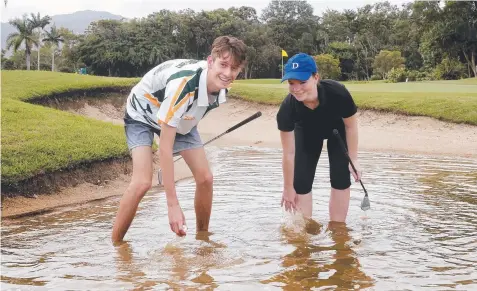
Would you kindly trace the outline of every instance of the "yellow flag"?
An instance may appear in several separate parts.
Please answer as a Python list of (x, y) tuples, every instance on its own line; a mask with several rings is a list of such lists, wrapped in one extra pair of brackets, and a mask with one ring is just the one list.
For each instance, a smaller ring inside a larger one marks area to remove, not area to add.
[(285, 56), (283, 57), (288, 57), (287, 52), (286, 51), (282, 49), (282, 57)]

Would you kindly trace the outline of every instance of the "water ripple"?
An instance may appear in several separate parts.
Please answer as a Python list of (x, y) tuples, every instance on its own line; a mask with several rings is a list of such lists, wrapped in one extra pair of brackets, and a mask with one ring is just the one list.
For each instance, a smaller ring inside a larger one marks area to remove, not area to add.
[(194, 184), (190, 178), (177, 183), (177, 192), (188, 223), (189, 233), (185, 238), (177, 238), (169, 230), (164, 192), (155, 190), (150, 191), (142, 201), (124, 244), (114, 247), (109, 240), (111, 228), (119, 200), (115, 198), (69, 209), (2, 223), (2, 250), (1, 275), (2, 289), (28, 290), (34, 286), (48, 289), (104, 290), (133, 289), (143, 290), (160, 289), (214, 289), (225, 290), (337, 289), (412, 290), (428, 288), (443, 290), (453, 288), (469, 290), (477, 288), (477, 238), (477, 161), (470, 159), (442, 158), (371, 153), (362, 153), (359, 160), (364, 171), (363, 181), (370, 195), (372, 209), (364, 214), (359, 207), (364, 194), (359, 184), (353, 184), (347, 225), (328, 223), (329, 173), (326, 149), (322, 155), (316, 174), (313, 190), (314, 222), (307, 223), (299, 217), (284, 213), (280, 206), (282, 186), (281, 158), (279, 150), (242, 147), (220, 149), (208, 147), (214, 174), (214, 201), (210, 233), (195, 233)]

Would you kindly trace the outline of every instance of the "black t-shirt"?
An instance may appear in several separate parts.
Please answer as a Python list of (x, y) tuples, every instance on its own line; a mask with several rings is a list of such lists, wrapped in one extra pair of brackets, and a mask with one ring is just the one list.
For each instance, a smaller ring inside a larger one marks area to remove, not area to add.
[(277, 123), (279, 131), (285, 131), (302, 130), (306, 139), (321, 140), (331, 138), (333, 129), (337, 128), (340, 132), (344, 132), (344, 125), (343, 118), (347, 118), (353, 116), (357, 111), (357, 107), (352, 97), (347, 89), (341, 84), (333, 80), (321, 80), (318, 86), (318, 97), (319, 103), (318, 107), (313, 110), (305, 106), (303, 102), (297, 101), (295, 97), (290, 94), (284, 99), (277, 114)]

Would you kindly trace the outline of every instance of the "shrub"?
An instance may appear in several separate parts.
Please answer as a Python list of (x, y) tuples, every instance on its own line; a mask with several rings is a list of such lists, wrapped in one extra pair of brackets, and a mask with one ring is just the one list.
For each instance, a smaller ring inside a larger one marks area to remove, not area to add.
[(322, 54), (320, 55), (314, 56), (314, 58), (318, 67), (318, 70), (320, 75), (322, 79), (336, 79), (340, 76), (341, 72), (339, 65), (340, 64), (339, 59), (336, 58), (329, 54)]
[(401, 67), (402, 68), (393, 68), (388, 72), (387, 77), (388, 75), (387, 81), (392, 83), (405, 82), (407, 77), (407, 73), (406, 69)]
[(378, 80), (382, 80), (382, 77), (378, 75), (372, 75), (370, 79), (372, 81)]
[(450, 59), (447, 57), (445, 57), (440, 64), (437, 65), (433, 72), (436, 79), (454, 80), (462, 78), (465, 74), (465, 67), (462, 63), (455, 59)]

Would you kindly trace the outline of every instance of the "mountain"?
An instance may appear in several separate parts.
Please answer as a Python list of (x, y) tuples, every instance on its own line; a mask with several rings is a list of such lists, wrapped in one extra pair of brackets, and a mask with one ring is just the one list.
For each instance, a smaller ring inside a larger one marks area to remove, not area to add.
[(106, 19), (119, 20), (125, 18), (119, 15), (115, 15), (108, 12), (102, 11), (98, 11), (86, 10), (84, 11), (80, 11), (70, 14), (65, 14), (52, 16), (52, 23), (56, 24), (57, 28), (62, 27), (67, 28), (71, 30), (75, 33), (83, 33), (88, 26), (91, 22)]
[[(55, 24), (57, 28), (62, 27), (67, 28), (71, 30), (75, 33), (83, 33), (88, 26), (91, 22), (100, 20), (104, 19), (108, 19), (117, 20), (124, 19), (124, 17), (107, 12), (103, 11), (98, 11), (86, 10), (84, 11), (79, 11), (69, 14), (64, 14), (51, 16), (52, 20), (50, 24), (46, 29), (51, 25)], [(9, 34), (16, 31), (9, 23), (1, 22), (1, 44), (2, 50), (6, 45), (6, 40)]]

